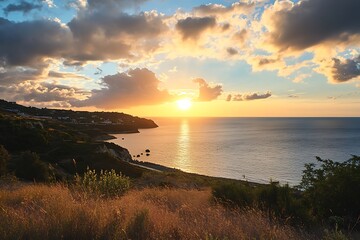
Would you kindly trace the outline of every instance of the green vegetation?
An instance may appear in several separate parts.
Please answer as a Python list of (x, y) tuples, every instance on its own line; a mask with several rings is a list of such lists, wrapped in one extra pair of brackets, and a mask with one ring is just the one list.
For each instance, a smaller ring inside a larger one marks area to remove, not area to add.
[(217, 185), (212, 188), (213, 195), (217, 201), (231, 207), (236, 206), (236, 207), (245, 208), (253, 207), (261, 210), (267, 212), (270, 219), (275, 219), (289, 223), (296, 224), (311, 224), (311, 217), (308, 213), (308, 210), (302, 205), (302, 201), (300, 193), (287, 185), (283, 186), (273, 183), (266, 185), (260, 185), (255, 187), (248, 184), (234, 183), (223, 183)]
[(91, 195), (102, 197), (115, 197), (120, 196), (126, 192), (130, 186), (130, 179), (122, 174), (117, 174), (114, 169), (110, 171), (106, 171), (101, 170), (99, 175), (93, 170), (88, 169), (82, 177), (78, 175), (75, 176), (75, 186), (87, 193)]
[(267, 212), (270, 219), (275, 219), (289, 223), (299, 225), (304, 225), (311, 229), (315, 226), (319, 227), (321, 226), (330, 227), (334, 231), (326, 231), (326, 239), (346, 239), (346, 236), (340, 229), (344, 230), (351, 234), (359, 229), (360, 213), (360, 157), (354, 155), (352, 158), (342, 163), (329, 160), (324, 160), (317, 157), (320, 167), (313, 164), (306, 164), (301, 184), (296, 188), (292, 188), (286, 185), (282, 186), (273, 183), (268, 185), (263, 185), (255, 187), (247, 184), (235, 183), (225, 183), (219, 184), (213, 187), (213, 196), (219, 201), (229, 206), (234, 206), (242, 208), (254, 207)]
[(324, 221), (342, 226), (343, 227), (351, 229), (357, 227), (359, 228), (360, 214), (360, 157), (354, 156), (350, 159), (341, 163), (330, 160), (324, 160), (319, 157), (316, 159), (321, 163), (321, 167), (316, 168), (315, 164), (306, 164), (300, 187), (303, 191), (303, 196), (305, 204), (309, 206), (314, 216), (316, 216), (319, 221)]

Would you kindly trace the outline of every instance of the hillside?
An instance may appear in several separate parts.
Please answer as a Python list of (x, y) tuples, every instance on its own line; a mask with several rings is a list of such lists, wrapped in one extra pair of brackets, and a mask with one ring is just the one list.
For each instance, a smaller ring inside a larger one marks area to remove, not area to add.
[(64, 124), (71, 124), (84, 129), (91, 127), (92, 129), (97, 128), (108, 133), (127, 132), (138, 132), (138, 129), (145, 128), (155, 128), (159, 126), (152, 120), (129, 115), (129, 114), (114, 112), (98, 112), (78, 111), (58, 109), (53, 109), (30, 107), (23, 106), (13, 102), (8, 102), (4, 100), (0, 100), (0, 110), (18, 115), (18, 116), (29, 117), (40, 119), (51, 119), (56, 120)]

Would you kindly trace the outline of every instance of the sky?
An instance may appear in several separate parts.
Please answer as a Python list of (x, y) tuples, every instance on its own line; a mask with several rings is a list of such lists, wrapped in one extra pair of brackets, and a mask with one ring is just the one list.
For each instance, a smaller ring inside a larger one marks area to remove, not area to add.
[(169, 0), (0, 0), (0, 98), (29, 106), (98, 111), (119, 111), (139, 116), (248, 117), (271, 117), (360, 116), (360, 13), (360, 0), (314, 0), (292, 1), (243, 0), (239, 1)]

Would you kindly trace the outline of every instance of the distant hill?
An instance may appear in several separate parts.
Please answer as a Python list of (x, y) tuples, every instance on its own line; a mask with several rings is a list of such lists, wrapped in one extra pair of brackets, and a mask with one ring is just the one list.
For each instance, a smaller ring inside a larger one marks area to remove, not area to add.
[(141, 175), (144, 170), (129, 163), (133, 160), (127, 149), (123, 148), (112, 143), (102, 142), (115, 137), (108, 134), (123, 133), (135, 133), (144, 128), (153, 128), (158, 127), (153, 120), (132, 116), (124, 113), (110, 112), (92, 112), (28, 107), (20, 105), (14, 102), (8, 102), (4, 100), (0, 100), (0, 143), (11, 155), (11, 160), (8, 165), (9, 172), (17, 171), (22, 154), (26, 151), (30, 151), (39, 155), (42, 162), (49, 164), (49, 168), (56, 179), (65, 179), (69, 177), (71, 179), (74, 174), (83, 172), (88, 167), (99, 170), (113, 169), (131, 177), (137, 177)]
[[(115, 133), (118, 132), (123, 132), (127, 131), (132, 132), (137, 132), (138, 129), (145, 128), (155, 128), (159, 126), (152, 120), (129, 115), (129, 114), (114, 112), (98, 112), (78, 111), (59, 109), (38, 108), (34, 107), (28, 107), (20, 105), (15, 102), (9, 102), (4, 100), (0, 100), (0, 110), (5, 112), (17, 114), (19, 116), (30, 117), (34, 117), (42, 119), (54, 119), (65, 123), (82, 124), (90, 124), (102, 126), (101, 128), (106, 131)], [(108, 127), (104, 127), (105, 124)]]

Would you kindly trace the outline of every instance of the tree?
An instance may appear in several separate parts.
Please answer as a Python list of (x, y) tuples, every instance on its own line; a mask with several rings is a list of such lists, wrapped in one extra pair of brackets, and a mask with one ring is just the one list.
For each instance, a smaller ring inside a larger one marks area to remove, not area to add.
[(10, 156), (7, 150), (1, 145), (0, 146), (0, 176), (5, 175), (7, 170), (7, 162), (9, 161), (10, 157)]
[(33, 152), (27, 151), (22, 153), (19, 159), (16, 164), (16, 168), (15, 173), (17, 177), (22, 178), (28, 180), (45, 181), (49, 180), (49, 168), (46, 163), (42, 162), (37, 154)]
[(300, 187), (304, 192), (305, 201), (310, 205), (314, 215), (321, 219), (340, 219), (345, 223), (350, 225), (355, 223), (360, 216), (360, 156), (352, 156), (352, 158), (342, 163), (333, 161), (328, 159), (324, 160), (319, 157), (316, 158), (321, 164), (319, 168), (314, 164), (306, 164)]

